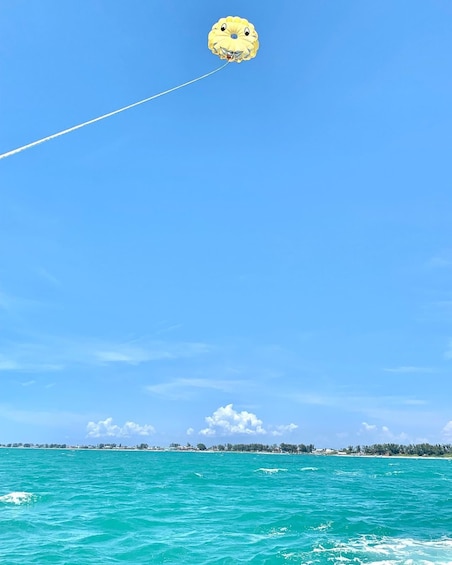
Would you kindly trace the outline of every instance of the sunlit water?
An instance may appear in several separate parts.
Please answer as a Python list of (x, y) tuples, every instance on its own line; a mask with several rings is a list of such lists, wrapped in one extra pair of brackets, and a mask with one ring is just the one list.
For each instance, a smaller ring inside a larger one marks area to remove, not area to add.
[(13, 449), (0, 449), (0, 563), (4, 565), (25, 564), (102, 564), (117, 563), (146, 564), (328, 564), (340, 563), (385, 565), (452, 564), (452, 460), (441, 460), (242, 454), (226, 453), (128, 452)]

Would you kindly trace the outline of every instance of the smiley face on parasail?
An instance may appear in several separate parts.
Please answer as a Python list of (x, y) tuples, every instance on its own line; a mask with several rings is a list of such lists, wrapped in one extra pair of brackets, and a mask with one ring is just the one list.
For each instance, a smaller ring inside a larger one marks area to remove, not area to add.
[(9, 151), (0, 154), (0, 160), (11, 156), (46, 142), (65, 135), (138, 106), (202, 80), (218, 72), (227, 66), (230, 61), (239, 63), (254, 58), (259, 48), (258, 35), (253, 25), (245, 19), (234, 16), (227, 16), (214, 24), (208, 36), (208, 48), (221, 59), (228, 61), (219, 67), (194, 79), (164, 91), (118, 109), (47, 136)]
[(221, 19), (214, 24), (208, 36), (208, 46), (211, 51), (221, 59), (239, 63), (243, 61), (250, 60), (256, 56), (259, 46), (258, 35), (253, 25), (245, 19), (234, 16), (229, 16)]

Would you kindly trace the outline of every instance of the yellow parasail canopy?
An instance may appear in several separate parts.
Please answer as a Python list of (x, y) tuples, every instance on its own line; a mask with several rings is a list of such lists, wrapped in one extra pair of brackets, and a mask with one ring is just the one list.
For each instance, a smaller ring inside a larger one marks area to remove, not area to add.
[(208, 46), (211, 51), (222, 59), (232, 61), (239, 63), (243, 61), (249, 60), (255, 57), (259, 48), (258, 35), (253, 25), (245, 19), (234, 16), (229, 16), (221, 19), (214, 24), (208, 36)]

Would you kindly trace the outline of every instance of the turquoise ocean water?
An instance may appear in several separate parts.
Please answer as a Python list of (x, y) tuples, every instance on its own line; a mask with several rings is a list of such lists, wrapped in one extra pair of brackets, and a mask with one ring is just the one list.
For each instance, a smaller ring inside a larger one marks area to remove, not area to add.
[(101, 564), (120, 563), (143, 564), (342, 564), (452, 564), (452, 460), (238, 454), (228, 453), (126, 452), (14, 449), (0, 449), (0, 564)]

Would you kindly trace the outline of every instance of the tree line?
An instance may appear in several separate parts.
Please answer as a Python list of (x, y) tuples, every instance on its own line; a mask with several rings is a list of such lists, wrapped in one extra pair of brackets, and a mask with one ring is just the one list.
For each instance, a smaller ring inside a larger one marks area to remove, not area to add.
[(452, 456), (452, 444), (430, 444), (428, 443), (412, 444), (407, 445), (392, 443), (366, 445), (362, 446), (358, 445), (354, 447), (350, 446), (342, 451), (350, 454), (383, 455), (419, 456)]
[[(261, 443), (235, 444), (230, 443), (214, 445), (207, 447), (203, 442), (193, 446), (188, 442), (185, 447), (177, 443), (172, 443), (169, 447), (174, 450), (236, 452), (255, 452), (301, 454), (321, 453), (326, 454), (333, 454), (394, 456), (452, 457), (452, 444), (434, 444), (424, 443), (407, 445), (392, 443), (379, 443), (371, 445), (365, 445), (349, 446), (340, 450), (317, 450), (313, 444), (295, 444), (283, 443), (270, 445)], [(114, 449), (165, 450), (161, 447), (152, 447), (145, 443), (138, 444), (134, 447), (127, 447), (120, 444), (112, 443), (106, 444), (100, 443), (96, 445), (81, 445), (76, 447), (82, 449)], [(58, 449), (75, 448), (66, 444), (50, 443), (35, 444), (31, 443), (9, 443), (0, 445), (0, 447), (16, 448), (20, 447), (27, 448), (54, 448)]]
[(229, 443), (225, 444), (214, 445), (208, 448), (204, 443), (198, 443), (196, 448), (201, 451), (207, 450), (216, 451), (252, 452), (283, 453), (311, 453), (315, 450), (315, 446), (312, 444), (304, 445), (306, 444), (291, 444), (285, 443), (268, 445), (268, 444), (255, 443), (245, 444), (242, 443), (238, 444), (233, 444)]

